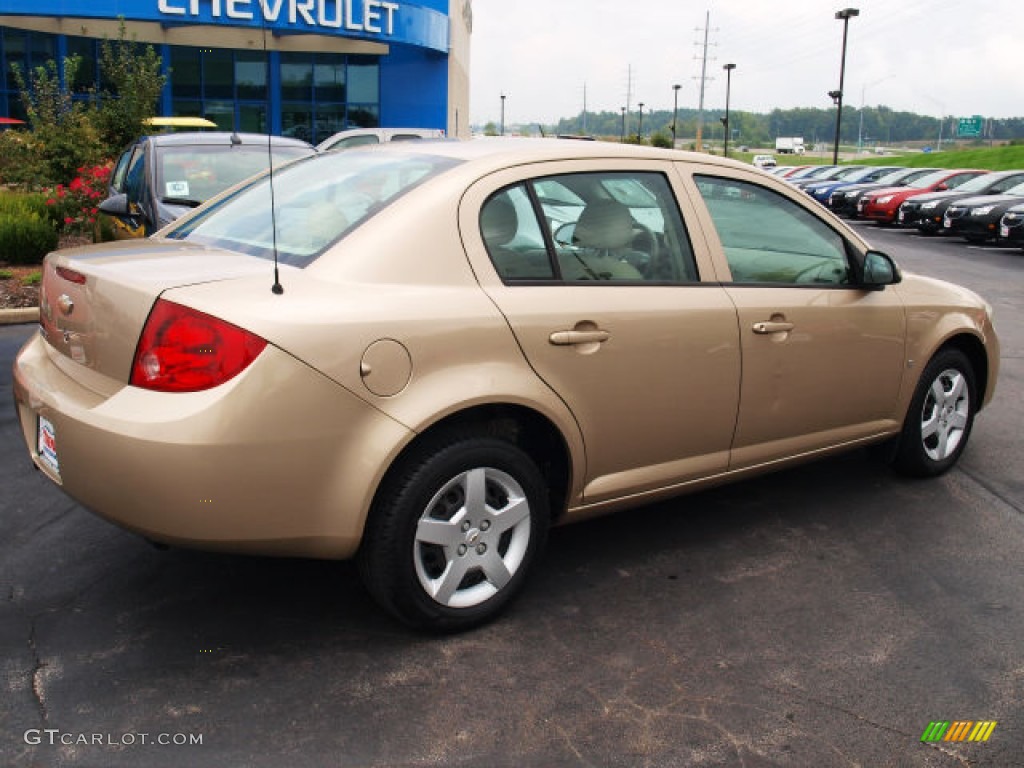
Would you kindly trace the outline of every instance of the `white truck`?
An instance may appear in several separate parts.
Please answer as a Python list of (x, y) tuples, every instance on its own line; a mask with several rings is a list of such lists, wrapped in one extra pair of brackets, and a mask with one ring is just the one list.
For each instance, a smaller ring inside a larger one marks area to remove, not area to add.
[(776, 152), (780, 154), (794, 154), (801, 155), (805, 153), (804, 141), (802, 137), (777, 137), (776, 142)]

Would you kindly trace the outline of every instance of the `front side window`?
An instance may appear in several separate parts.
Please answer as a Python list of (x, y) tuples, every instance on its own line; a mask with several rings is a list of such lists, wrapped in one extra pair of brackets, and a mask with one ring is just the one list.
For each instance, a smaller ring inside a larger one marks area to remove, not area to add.
[(480, 219), (482, 237), (497, 271), (505, 282), (548, 280), (578, 283), (617, 281), (644, 283), (676, 283), (697, 281), (698, 277), (689, 239), (671, 188), (662, 174), (643, 172), (569, 174), (540, 178), (514, 185), (492, 196), (482, 207)]
[(847, 285), (853, 281), (844, 239), (814, 214), (781, 194), (755, 184), (728, 178), (695, 176), (697, 186), (711, 216), (735, 283)]

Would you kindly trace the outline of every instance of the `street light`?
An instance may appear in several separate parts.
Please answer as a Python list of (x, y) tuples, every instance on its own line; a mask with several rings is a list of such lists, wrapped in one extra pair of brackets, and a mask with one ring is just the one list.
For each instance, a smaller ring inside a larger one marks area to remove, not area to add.
[(637, 135), (638, 143), (642, 143), (642, 127), (643, 111), (644, 103), (639, 101), (639, 112), (638, 133)]
[(726, 114), (723, 120), (725, 131), (723, 154), (724, 157), (728, 157), (728, 145), (730, 129), (729, 125), (730, 115), (730, 110), (731, 71), (736, 68), (736, 64), (732, 63), (726, 63), (723, 67), (727, 74)]
[(624, 143), (625, 132), (626, 124), (626, 106), (621, 107), (622, 120), (621, 124), (620, 143)]
[(505, 135), (505, 106), (506, 94), (502, 92), (500, 96), (501, 102), (501, 110), (500, 131), (500, 135), (503, 136)]
[(678, 84), (673, 85), (674, 97), (674, 105), (672, 127), (673, 149), (675, 149), (677, 144), (677, 123), (678, 101), (678, 94), (682, 86)]
[(829, 94), (834, 100), (837, 106), (837, 113), (834, 142), (833, 165), (838, 165), (838, 151), (840, 138), (843, 92), (845, 72), (845, 63), (847, 43), (848, 24), (850, 18), (859, 16), (859, 10), (854, 8), (847, 8), (835, 13), (835, 19), (843, 21), (843, 37), (839, 89)]

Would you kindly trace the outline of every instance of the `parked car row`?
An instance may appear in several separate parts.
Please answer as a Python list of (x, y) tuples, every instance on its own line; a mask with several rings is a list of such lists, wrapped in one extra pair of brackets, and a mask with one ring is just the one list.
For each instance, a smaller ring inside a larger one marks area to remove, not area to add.
[(980, 169), (951, 169), (824, 165), (775, 168), (772, 172), (806, 193), (842, 217), (873, 221), (880, 225), (914, 228), (924, 234), (938, 234), (961, 237), (975, 243), (993, 241), (1024, 245), (1024, 169), (991, 172)]

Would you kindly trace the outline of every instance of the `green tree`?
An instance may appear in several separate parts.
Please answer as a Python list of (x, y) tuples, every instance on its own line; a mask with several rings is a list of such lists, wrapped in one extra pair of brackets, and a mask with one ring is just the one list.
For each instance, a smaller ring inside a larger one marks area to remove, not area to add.
[(111, 153), (115, 153), (132, 142), (144, 132), (144, 120), (156, 113), (157, 102), (167, 78), (161, 74), (161, 59), (151, 45), (143, 46), (127, 38), (125, 25), (122, 18), (119, 27), (119, 34), (116, 40), (105, 39), (101, 44), (100, 63), (102, 84), (95, 116), (101, 139)]
[[(79, 168), (99, 161), (102, 154), (97, 134), (82, 103), (74, 101), (69, 91), (61, 85), (56, 61), (50, 60), (42, 66), (36, 67), (26, 76), (16, 64), (12, 64), (12, 72), (25, 108), (31, 133), (24, 145), (25, 152), (17, 166), (4, 167), (4, 179), (11, 182), (42, 185), (64, 182), (74, 178)], [(64, 68), (67, 81), (73, 81), (80, 62), (78, 56), (64, 59)]]

